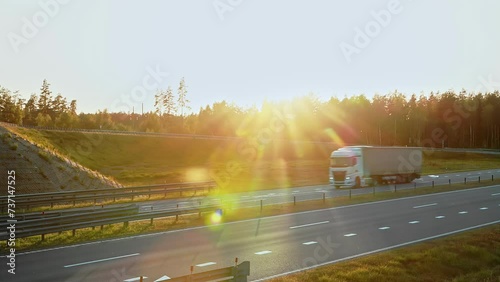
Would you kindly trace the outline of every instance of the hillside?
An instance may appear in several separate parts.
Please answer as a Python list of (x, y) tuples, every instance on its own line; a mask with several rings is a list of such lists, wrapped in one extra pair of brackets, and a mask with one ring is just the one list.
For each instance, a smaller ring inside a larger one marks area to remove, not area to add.
[[(4, 174), (9, 170), (15, 170), (16, 180), (15, 186), (16, 190), (16, 194), (22, 194), (89, 189), (117, 187), (121, 185), (92, 170), (90, 170), (76, 163), (55, 154), (39, 146), (25, 140), (11, 131), (4, 127), (0, 126), (0, 169)], [(1, 189), (0, 195), (7, 195), (7, 189)]]

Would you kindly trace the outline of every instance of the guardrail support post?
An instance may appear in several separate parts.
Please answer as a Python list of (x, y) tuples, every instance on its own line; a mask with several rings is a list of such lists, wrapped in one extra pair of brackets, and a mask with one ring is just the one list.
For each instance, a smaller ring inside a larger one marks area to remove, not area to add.
[(45, 234), (41, 234), (41, 241), (44, 241), (45, 239)]
[(375, 197), (375, 186), (372, 186), (372, 192)]
[(294, 196), (294, 205), (296, 205), (296, 196)]
[(467, 182), (467, 178), (465, 176), (464, 180), (464, 184), (468, 183)]
[(326, 199), (326, 195), (324, 192), (323, 194), (323, 202), (324, 204)]
[(100, 228), (101, 232), (103, 229), (103, 225), (101, 225)]
[(351, 199), (352, 195), (352, 191), (351, 193), (352, 189), (350, 187), (349, 189), (349, 199)]
[(397, 192), (397, 186), (398, 185), (394, 184), (394, 192)]
[(151, 218), (150, 221), (150, 225), (154, 224), (153, 223), (153, 218)]
[(125, 221), (123, 226), (126, 228), (127, 226), (128, 228), (129, 222), (128, 221)]
[(263, 201), (261, 198), (260, 203), (260, 211), (262, 211), (263, 207)]
[(72, 232), (72, 236), (75, 236), (76, 234), (76, 229), (73, 229)]
[(432, 182), (432, 188), (434, 188), (434, 179)]
[(491, 181), (494, 181), (494, 177), (495, 176), (491, 175)]
[(450, 181), (448, 181), (450, 186), (451, 184), (451, 179), (447, 179)]
[(481, 177), (479, 176), (478, 178), (478, 182), (481, 183)]

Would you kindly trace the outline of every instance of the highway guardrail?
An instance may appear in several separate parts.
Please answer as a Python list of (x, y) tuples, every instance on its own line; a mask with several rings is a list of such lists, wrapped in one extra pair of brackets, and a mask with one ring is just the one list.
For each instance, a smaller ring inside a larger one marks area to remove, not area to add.
[[(66, 203), (75, 205), (78, 202), (86, 202), (93, 201), (95, 205), (97, 201), (114, 200), (124, 198), (129, 198), (133, 201), (136, 196), (148, 196), (160, 194), (165, 195), (179, 193), (179, 197), (185, 192), (209, 191), (217, 185), (212, 181), (206, 182), (197, 182), (175, 183), (117, 188), (93, 189), (85, 190), (69, 191), (29, 194), (16, 194), (14, 199), (16, 208), (24, 208), (26, 211), (35, 206), (49, 206), (53, 207), (56, 204)], [(9, 202), (9, 196), (0, 196), (0, 212), (5, 212)]]

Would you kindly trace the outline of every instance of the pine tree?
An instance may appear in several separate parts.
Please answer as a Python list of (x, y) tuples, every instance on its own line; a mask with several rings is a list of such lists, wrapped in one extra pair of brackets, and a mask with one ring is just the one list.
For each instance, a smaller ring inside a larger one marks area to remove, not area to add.
[(184, 78), (182, 78), (179, 85), (178, 90), (178, 97), (177, 101), (179, 108), (180, 106), (181, 114), (182, 118), (184, 113), (184, 108), (188, 110), (192, 109), (191, 108), (188, 104), (190, 101), (186, 98), (187, 92), (187, 91)]

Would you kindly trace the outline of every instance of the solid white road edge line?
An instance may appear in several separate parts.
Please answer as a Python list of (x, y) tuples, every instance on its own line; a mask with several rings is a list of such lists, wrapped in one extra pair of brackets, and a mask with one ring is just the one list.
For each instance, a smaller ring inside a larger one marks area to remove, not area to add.
[(319, 222), (307, 224), (295, 226), (288, 227), (291, 229), (294, 229), (299, 228), (312, 226), (317, 225), (329, 223), (329, 221), (321, 221), (323, 222)]
[(108, 258), (97, 260), (90, 261), (86, 262), (79, 263), (63, 266), (66, 268), (67, 268), (84, 265), (101, 262), (118, 259), (135, 256), (140, 255), (140, 253), (135, 253), (133, 254), (132, 254), (120, 256)]
[(426, 207), (433, 206), (437, 205), (437, 203), (431, 203), (433, 204), (428, 204), (416, 206), (413, 207), (414, 209)]
[(500, 195), (500, 193), (493, 193), (495, 194), (491, 194), (491, 196), (495, 196)]
[(316, 268), (322, 266), (340, 262), (372, 254), (393, 249), (409, 245), (426, 241), (446, 236), (452, 235), (458, 233), (491, 225), (500, 223), (500, 220), (495, 221), (470, 227), (453, 231), (440, 234), (420, 239), (379, 249), (347, 257), (335, 260), (328, 262), (321, 263), (314, 266), (307, 267), (287, 272), (267, 277), (258, 279), (252, 281), (263, 281), (295, 273), (307, 270)]

